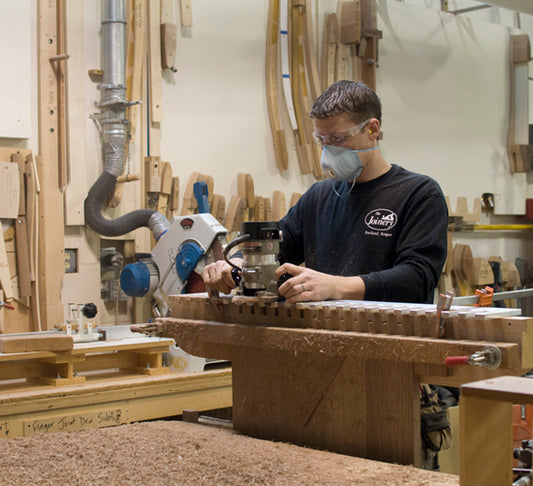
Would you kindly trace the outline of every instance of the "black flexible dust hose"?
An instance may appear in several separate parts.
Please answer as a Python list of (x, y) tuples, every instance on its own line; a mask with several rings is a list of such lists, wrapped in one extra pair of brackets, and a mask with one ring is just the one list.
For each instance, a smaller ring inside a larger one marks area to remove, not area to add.
[(143, 226), (150, 227), (149, 221), (156, 211), (147, 209), (136, 210), (113, 220), (106, 219), (101, 213), (102, 206), (107, 197), (111, 194), (114, 189), (116, 182), (116, 177), (108, 172), (104, 171), (90, 189), (84, 204), (85, 221), (88, 226), (100, 235), (111, 237), (123, 235)]

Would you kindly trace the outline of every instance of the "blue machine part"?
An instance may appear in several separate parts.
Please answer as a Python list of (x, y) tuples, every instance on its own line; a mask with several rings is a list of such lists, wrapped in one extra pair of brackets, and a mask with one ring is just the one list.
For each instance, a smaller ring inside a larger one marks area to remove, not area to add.
[(137, 297), (142, 297), (146, 294), (150, 286), (150, 271), (147, 265), (143, 262), (139, 261), (134, 263), (127, 264), (123, 269), (120, 275), (120, 285), (123, 290), (128, 296)]
[(193, 193), (198, 205), (198, 209), (199, 213), (209, 213), (210, 211), (208, 199), (208, 187), (206, 182), (200, 181), (193, 184)]
[(205, 252), (199, 245), (193, 242), (187, 242), (182, 244), (176, 257), (176, 268), (179, 276), (183, 283), (187, 281), (192, 272), (195, 268)]

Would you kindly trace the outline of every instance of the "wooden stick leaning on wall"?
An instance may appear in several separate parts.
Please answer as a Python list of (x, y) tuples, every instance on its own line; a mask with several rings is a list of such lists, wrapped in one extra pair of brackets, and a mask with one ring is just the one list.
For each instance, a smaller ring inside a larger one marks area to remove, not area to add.
[(322, 91), (335, 82), (335, 71), (337, 50), (338, 38), (338, 30), (337, 15), (334, 13), (330, 14), (326, 14), (324, 21), (322, 46), (321, 53), (321, 63), (320, 70), (321, 76), (320, 78)]
[(57, 0), (57, 35), (58, 57), (63, 57), (55, 63), (59, 94), (57, 110), (58, 112), (58, 139), (59, 187), (64, 188), (68, 183), (67, 167), (68, 165), (68, 155), (69, 151), (68, 147), (69, 139), (68, 106), (68, 60), (70, 56), (68, 53), (67, 32), (67, 21), (66, 0)]
[(302, 113), (307, 137), (310, 142), (310, 146), (312, 153), (312, 171), (317, 181), (323, 177), (323, 173), (320, 162), (321, 158), (321, 148), (315, 142), (312, 134), (314, 129), (312, 121), (309, 116), (309, 114), (315, 101), (321, 93), (315, 54), (315, 44), (313, 36), (311, 9), (309, 8), (307, 0), (302, 0), (303, 6), (299, 8), (299, 17), (300, 47), (299, 45), (301, 67), (300, 72), (300, 82), (301, 102), (304, 112)]
[[(1, 306), (0, 309), (0, 334), (4, 334), (5, 330), (4, 313), (4, 306)], [(4, 301), (4, 299), (5, 299), (3, 290), (0, 287), (0, 300)]]
[(303, 37), (305, 60), (308, 75), (309, 85), (309, 91), (312, 104), (322, 92), (316, 54), (318, 52), (313, 33), (313, 21), (312, 10), (307, 0), (305, 2), (305, 17), (302, 22), (303, 32)]
[(42, 331), (42, 325), (40, 307), (40, 292), (39, 273), (38, 269), (40, 256), (39, 245), (39, 219), (40, 221), (39, 208), (40, 182), (35, 157), (33, 153), (26, 157), (26, 167), (25, 171), (27, 192), (26, 193), (26, 209), (28, 230), (28, 240), (30, 256), (31, 304), (33, 327), (35, 331)]
[(305, 118), (307, 115), (303, 103), (303, 98), (307, 93), (307, 88), (305, 84), (305, 61), (303, 55), (302, 35), (303, 9), (304, 5), (303, 0), (293, 0), (290, 10), (290, 24), (291, 28), (290, 32), (291, 60), (290, 64), (291, 68), (291, 86), (295, 117), (297, 122), (297, 128), (295, 132), (295, 137), (299, 163), (301, 174), (315, 173), (315, 168), (314, 160), (316, 156), (315, 150), (309, 137), (308, 129)]
[(39, 211), (40, 215), (39, 236), (40, 258), (38, 264), (40, 290), (39, 291), (39, 303), (44, 328), (50, 330), (55, 324), (64, 322), (64, 309), (60, 299), (62, 279), (64, 272), (64, 217), (63, 198), (60, 182), (58, 162), (59, 141), (58, 136), (58, 116), (56, 112), (58, 103), (58, 85), (56, 75), (50, 60), (59, 54), (57, 44), (57, 0), (38, 1), (38, 36), (39, 136), (39, 150), (42, 157), (38, 164), (40, 171), (39, 176), (43, 191), (39, 201)]
[(296, 111), (295, 100), (293, 100), (292, 75), (291, 63), (289, 49), (289, 13), (288, 0), (280, 0), (279, 25), (280, 33), (281, 63), (282, 77), (283, 97), (287, 108), (287, 112), (295, 141), (295, 147), (299, 167), (302, 174), (307, 174), (311, 172), (307, 159), (307, 155), (300, 142), (299, 133), (299, 126), (296, 117)]
[[(149, 79), (150, 112), (151, 124), (157, 126), (161, 123), (163, 118), (162, 89), (161, 82), (162, 78), (161, 67), (161, 49), (160, 22), (161, 4), (160, 0), (150, 0), (148, 5), (149, 31), (148, 39), (149, 43), (149, 67), (150, 81)], [(157, 155), (160, 154), (158, 149)]]
[(11, 301), (14, 296), (11, 280), (10, 270), (9, 268), (7, 252), (4, 237), (3, 228), (0, 235), (0, 286), (3, 290), (5, 297), (6, 301)]
[(25, 298), (31, 296), (30, 260), (29, 245), (26, 220), (25, 159), (24, 155), (19, 152), (11, 154), (11, 160), (19, 165), (19, 203), (18, 216), (15, 222), (15, 237), (16, 249), (17, 271), (19, 290), (19, 296)]
[(268, 109), (271, 128), (276, 159), (279, 171), (283, 172), (288, 169), (288, 155), (286, 139), (279, 108), (279, 80), (280, 74), (278, 70), (278, 47), (279, 25), (279, 0), (270, 0), (268, 10), (266, 53), (266, 92)]

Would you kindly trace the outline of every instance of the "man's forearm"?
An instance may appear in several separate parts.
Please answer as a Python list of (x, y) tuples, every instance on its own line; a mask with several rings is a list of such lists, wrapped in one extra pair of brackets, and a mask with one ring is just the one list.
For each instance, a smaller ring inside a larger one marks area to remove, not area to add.
[(357, 276), (353, 277), (347, 277), (335, 276), (334, 279), (335, 279), (333, 287), (331, 299), (334, 300), (363, 300), (365, 295), (365, 284), (361, 277)]

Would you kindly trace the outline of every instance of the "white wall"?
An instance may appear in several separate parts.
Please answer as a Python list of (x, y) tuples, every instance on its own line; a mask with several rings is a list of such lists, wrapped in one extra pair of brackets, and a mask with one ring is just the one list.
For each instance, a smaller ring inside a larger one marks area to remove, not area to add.
[[(436, 178), (453, 201), (459, 196), (478, 197), (484, 192), (494, 192), (498, 203), (496, 211), (502, 214), (522, 214), (528, 184), (525, 174), (509, 174), (506, 146), (509, 104), (510, 76), (508, 64), (509, 23), (515, 20), (512, 12), (494, 8), (459, 16), (441, 12), (431, 3), (413, 0), (407, 3), (391, 1), (378, 1), (378, 27), (384, 32), (380, 44), (380, 66), (377, 72), (377, 87), (384, 105), (382, 149), (387, 159)], [(164, 90), (165, 106), (161, 151), (172, 163), (180, 175), (196, 170), (214, 175), (216, 191), (228, 197), (236, 192), (236, 173), (242, 171), (253, 173), (257, 194), (270, 195), (273, 189), (301, 192), (313, 181), (312, 177), (300, 177), (293, 157), (288, 174), (278, 174), (274, 158), (265, 97), (264, 60), (267, 2), (246, 2), (232, 1), (218, 7), (212, 2), (196, 2), (193, 9), (194, 23), (178, 40), (177, 59), (178, 74), (165, 76)], [(320, 1), (320, 12), (335, 11), (336, 1)], [(522, 24), (533, 29), (530, 16), (521, 15)]]

